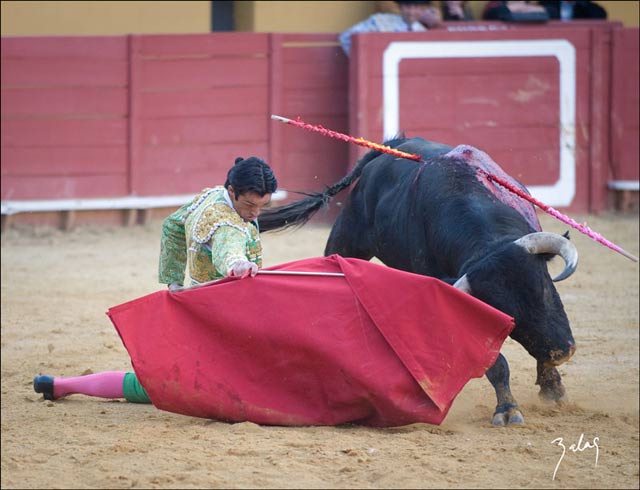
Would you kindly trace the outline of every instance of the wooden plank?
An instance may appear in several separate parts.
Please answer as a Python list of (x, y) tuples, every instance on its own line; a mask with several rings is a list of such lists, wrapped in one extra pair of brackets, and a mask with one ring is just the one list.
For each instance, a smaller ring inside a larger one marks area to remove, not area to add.
[(640, 117), (640, 88), (638, 87), (640, 78), (640, 36), (638, 28), (620, 28), (613, 31), (612, 48), (612, 109), (610, 122), (611, 126), (611, 152), (612, 178), (618, 180), (638, 180), (640, 176), (640, 168), (638, 164), (640, 157), (640, 149), (638, 141), (640, 137), (639, 125)]
[(1, 228), (0, 228), (3, 233), (12, 226), (12, 216), (10, 215), (3, 215), (5, 214), (1, 215)]
[(50, 119), (4, 119), (0, 120), (3, 147), (27, 147), (86, 146), (125, 146), (127, 142), (127, 122), (125, 118), (102, 119), (67, 119), (54, 118)]
[(640, 155), (639, 133), (637, 128), (627, 128), (622, 136), (616, 142), (616, 149), (618, 157), (615, 168), (615, 179), (620, 180), (640, 180), (640, 167), (638, 164), (639, 160), (638, 155)]
[(305, 151), (291, 150), (286, 157), (286, 182), (292, 182), (296, 181), (304, 182), (305, 188), (294, 188), (288, 183), (290, 190), (307, 191), (314, 191), (323, 190), (325, 186), (331, 185), (345, 176), (348, 172), (347, 168), (349, 163), (347, 159), (348, 147), (344, 145), (332, 145)]
[(589, 178), (588, 182), (589, 190), (589, 211), (593, 213), (600, 213), (607, 207), (608, 191), (606, 184), (610, 169), (610, 143), (609, 139), (611, 100), (610, 94), (611, 64), (610, 54), (611, 48), (611, 35), (610, 30), (592, 29), (592, 54), (590, 62), (591, 80), (591, 92), (589, 97), (590, 105), (589, 150)]
[(2, 117), (11, 116), (120, 116), (127, 113), (127, 88), (92, 88), (78, 87), (74, 88), (13, 89), (2, 89)]
[(271, 121), (269, 115), (265, 114), (261, 116), (228, 116), (224, 118), (214, 117), (193, 117), (187, 118), (179, 117), (167, 119), (150, 119), (142, 121), (141, 136), (143, 145), (174, 145), (197, 144), (210, 144), (220, 142), (245, 144), (249, 142), (263, 142), (267, 140), (268, 134), (268, 125)]
[(555, 183), (559, 178), (558, 152), (547, 149), (539, 149), (535, 150), (523, 149), (518, 150), (510, 148), (498, 147), (494, 148), (488, 147), (488, 154), (509, 174), (520, 181), (527, 186), (538, 185), (550, 185)]
[(39, 36), (35, 37), (2, 37), (1, 54), (2, 59), (13, 58), (36, 58), (40, 59), (57, 58), (69, 58), (112, 59), (126, 59), (127, 54), (127, 41), (125, 36), (48, 36), (44, 37)]
[(232, 32), (217, 32), (209, 34), (152, 35), (140, 35), (135, 37), (139, 39), (139, 54), (144, 57), (170, 57), (177, 56), (182, 57), (191, 55), (196, 56), (219, 56), (223, 57), (234, 56), (252, 56), (256, 54), (266, 55), (268, 51), (268, 34)]
[(137, 218), (136, 223), (140, 225), (146, 225), (150, 222), (152, 214), (152, 209), (140, 209), (142, 210), (137, 210)]
[(168, 195), (177, 194), (197, 194), (204, 188), (223, 184), (229, 167), (225, 166), (224, 170), (221, 168), (217, 170), (196, 170), (184, 173), (177, 177), (175, 173), (171, 172), (149, 172), (141, 181), (137, 191), (140, 196)]
[(126, 227), (130, 227), (137, 223), (137, 210), (131, 209), (127, 209), (129, 210), (124, 210), (124, 226)]
[(302, 43), (306, 45), (323, 44), (337, 42), (337, 34), (332, 32), (327, 33), (311, 32), (307, 33), (299, 32), (287, 33), (280, 34), (283, 47), (287, 47), (294, 44), (300, 44)]
[(139, 84), (136, 88), (141, 91), (187, 89), (218, 87), (266, 86), (268, 78), (268, 61), (263, 58), (234, 58), (230, 57), (218, 59), (192, 59), (188, 58), (176, 60), (145, 60), (140, 68), (140, 77)]
[(1, 190), (2, 200), (56, 199), (111, 197), (119, 197), (127, 195), (126, 180), (123, 175), (83, 176), (18, 176), (1, 178)]
[(268, 145), (266, 141), (250, 143), (223, 143), (208, 145), (195, 144), (182, 146), (149, 146), (144, 149), (139, 167), (142, 172), (174, 172), (178, 178), (181, 174), (203, 170), (215, 171), (222, 168), (225, 178), (227, 170), (232, 167), (236, 158), (254, 156), (267, 160), (268, 156)]
[(2, 147), (1, 151), (2, 165), (1, 170), (2, 176), (63, 176), (125, 174), (127, 169), (127, 150), (126, 146), (104, 147), (69, 147)]
[(338, 43), (336, 35), (335, 42), (335, 46), (294, 45), (289, 45), (285, 42), (283, 49), (283, 61), (285, 65), (300, 63), (310, 64), (318, 66), (325, 65), (337, 70), (341, 69), (346, 70), (348, 66), (349, 60)]
[(282, 68), (283, 74), (283, 90), (299, 88), (334, 88), (346, 91), (348, 86), (348, 72), (346, 66), (337, 66), (332, 63), (328, 63), (319, 65), (310, 63), (289, 63)]
[(146, 92), (140, 93), (140, 117), (145, 118), (184, 116), (220, 116), (235, 115), (264, 114), (268, 112), (268, 94), (266, 86), (248, 86), (244, 87), (222, 87), (206, 89), (199, 89), (178, 91)]
[(283, 108), (285, 113), (303, 116), (305, 120), (312, 113), (316, 119), (320, 115), (327, 116), (346, 115), (346, 110), (348, 106), (348, 95), (347, 90), (335, 90), (321, 87), (314, 89), (293, 89), (287, 90), (287, 97), (283, 104)]
[[(369, 54), (370, 45), (368, 44), (371, 40), (369, 36), (354, 36), (350, 50), (351, 61), (349, 67), (349, 100), (351, 104), (349, 108), (349, 134), (376, 142), (383, 141), (380, 121), (381, 111), (368, 112), (368, 103), (376, 101), (379, 108), (382, 108), (382, 91), (377, 88), (372, 91), (369, 79), (374, 77), (376, 59)], [(349, 150), (350, 160), (353, 166), (367, 151), (367, 149), (353, 144)]]
[[(487, 148), (510, 148), (516, 150), (537, 150), (546, 149), (556, 153), (556, 160), (559, 153), (560, 137), (558, 127), (516, 127), (512, 126), (494, 127), (479, 127), (458, 129), (453, 126), (443, 126), (434, 129), (418, 126), (414, 126), (407, 132), (408, 136), (419, 136), (431, 141), (443, 143), (453, 146), (464, 144), (475, 146), (487, 152)], [(443, 135), (447, 135), (445, 140), (439, 139)]]
[(494, 77), (498, 74), (503, 75), (521, 74), (525, 73), (544, 78), (558, 73), (559, 65), (557, 58), (553, 56), (522, 56), (524, 57), (450, 58), (441, 58), (408, 59), (400, 61), (400, 76), (405, 77), (411, 77), (442, 74), (449, 76), (489, 76)]
[[(286, 95), (283, 84), (284, 80), (283, 71), (282, 44), (285, 34), (270, 34), (269, 42), (270, 56), (269, 85), (269, 111), (270, 115), (281, 115), (285, 113), (283, 104), (286, 99)], [(278, 180), (280, 187), (282, 184), (281, 177), (285, 175), (284, 162), (285, 155), (284, 136), (286, 128), (284, 124), (271, 120), (268, 126), (269, 159), (269, 163)]]
[(546, 126), (559, 124), (559, 92), (557, 79), (545, 78), (527, 74), (500, 75), (502, 76), (467, 76), (425, 76), (421, 78), (412, 77), (402, 78), (400, 84), (401, 120), (406, 127), (412, 120), (425, 121), (423, 125), (437, 127), (441, 122), (441, 114), (448, 114), (446, 123), (465, 126), (483, 125)]
[(142, 148), (143, 144), (141, 122), (140, 114), (141, 110), (140, 83), (140, 77), (142, 61), (140, 54), (141, 44), (144, 37), (138, 36), (129, 36), (128, 41), (129, 71), (128, 110), (128, 163), (127, 186), (129, 195), (137, 195), (142, 176), (140, 174), (139, 169), (142, 156)]
[[(307, 122), (342, 132), (348, 132), (348, 77), (349, 61), (338, 45), (336, 35), (307, 35), (285, 34), (281, 36), (280, 65), (273, 68), (279, 70), (281, 89), (280, 110), (275, 114), (293, 117), (300, 116)], [(329, 169), (334, 165), (339, 165), (342, 172), (348, 165), (348, 144), (328, 137), (276, 123), (279, 127), (282, 171), (278, 176), (281, 188), (292, 190), (321, 190), (324, 184), (331, 184), (343, 176), (332, 175)]]
[(69, 231), (74, 227), (75, 223), (75, 215), (76, 215), (75, 211), (71, 210), (72, 211), (65, 211), (61, 212), (62, 218), (61, 226), (64, 231)]
[[(73, 227), (84, 225), (113, 226), (118, 226), (123, 225), (123, 218), (124, 210), (100, 210), (96, 211), (75, 211)], [(34, 226), (47, 226), (60, 228), (64, 228), (64, 221), (63, 212), (34, 212), (32, 213), (22, 213), (10, 216), (13, 223), (28, 224)], [(3, 222), (6, 215), (3, 215)]]
[(3, 59), (1, 66), (1, 82), (3, 88), (18, 87), (49, 87), (53, 86), (96, 87), (114, 86), (121, 87), (127, 85), (128, 69), (128, 64), (125, 59), (119, 60), (92, 58), (87, 59), (83, 58), (16, 59)]

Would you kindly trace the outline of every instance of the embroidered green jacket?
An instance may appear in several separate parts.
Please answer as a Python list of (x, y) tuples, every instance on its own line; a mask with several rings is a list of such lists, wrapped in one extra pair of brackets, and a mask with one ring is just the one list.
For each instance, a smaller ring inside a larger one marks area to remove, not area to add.
[(174, 282), (192, 285), (228, 276), (232, 263), (239, 259), (246, 259), (262, 267), (262, 250), (257, 223), (244, 221), (233, 208), (227, 192), (223, 186), (205, 189), (190, 202), (180, 208), (163, 221), (159, 263), (159, 283), (169, 284)]

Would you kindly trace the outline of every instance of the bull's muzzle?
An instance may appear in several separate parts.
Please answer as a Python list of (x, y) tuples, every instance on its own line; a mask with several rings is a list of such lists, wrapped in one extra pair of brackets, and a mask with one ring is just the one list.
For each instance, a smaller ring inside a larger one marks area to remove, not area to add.
[(572, 344), (569, 348), (569, 351), (563, 350), (558, 350), (550, 352), (550, 360), (543, 363), (545, 367), (559, 366), (567, 361), (572, 357), (576, 350), (576, 346)]

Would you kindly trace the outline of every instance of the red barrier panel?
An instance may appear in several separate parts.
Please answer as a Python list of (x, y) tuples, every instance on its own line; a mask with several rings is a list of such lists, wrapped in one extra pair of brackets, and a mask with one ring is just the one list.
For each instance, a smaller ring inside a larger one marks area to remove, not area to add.
[[(337, 42), (337, 34), (272, 34), (271, 114), (294, 118), (298, 116), (329, 128), (346, 131), (348, 120), (348, 61)], [(271, 160), (277, 170), (282, 187), (292, 191), (316, 191), (341, 179), (347, 171), (349, 147), (346, 143), (296, 130), (276, 122), (270, 122)]]
[(611, 179), (616, 180), (640, 180), (640, 151), (639, 146), (640, 98), (639, 94), (640, 72), (639, 66), (640, 52), (640, 30), (636, 28), (623, 28), (614, 30), (613, 35), (611, 131), (611, 162), (612, 170)]
[(2, 38), (2, 199), (53, 199), (120, 196), (127, 194), (128, 158), (127, 116), (128, 112), (128, 58), (126, 37), (38, 37), (34, 38)]
[(131, 194), (143, 196), (197, 193), (204, 187), (223, 182), (226, 177), (226, 172), (236, 157), (254, 155), (268, 158), (269, 43), (267, 34), (221, 33), (214, 35), (131, 36)]
[[(608, 128), (610, 33), (616, 23), (603, 22), (551, 23), (553, 28), (528, 26), (464, 31), (433, 30), (422, 33), (372, 33), (354, 36), (351, 59), (350, 86), (352, 105), (350, 112), (350, 133), (378, 141), (404, 131), (407, 136), (417, 136), (451, 145), (471, 144), (487, 152), (509, 173), (527, 185), (535, 196), (550, 205), (582, 212), (603, 210), (606, 194)], [(352, 161), (364, 152), (359, 149), (353, 149)]]

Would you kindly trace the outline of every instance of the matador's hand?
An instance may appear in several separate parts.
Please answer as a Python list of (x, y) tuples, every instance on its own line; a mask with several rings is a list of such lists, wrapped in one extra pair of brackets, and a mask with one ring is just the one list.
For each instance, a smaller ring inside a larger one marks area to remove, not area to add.
[(231, 266), (230, 276), (235, 276), (245, 277), (249, 276), (254, 277), (258, 271), (258, 267), (255, 263), (245, 260), (236, 260)]

